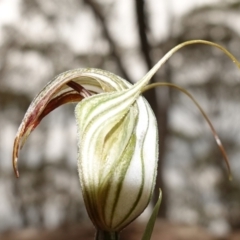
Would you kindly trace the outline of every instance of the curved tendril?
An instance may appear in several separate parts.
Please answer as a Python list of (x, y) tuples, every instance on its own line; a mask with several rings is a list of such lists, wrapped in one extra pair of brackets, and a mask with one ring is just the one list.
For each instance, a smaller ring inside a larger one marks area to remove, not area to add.
[(222, 46), (216, 43), (204, 40), (190, 40), (178, 45), (172, 49), (173, 51), (173, 53), (177, 51), (183, 47), (188, 45), (197, 44), (203, 44), (213, 46), (218, 48), (222, 51), (232, 60), (234, 64), (236, 64), (237, 67), (240, 68), (240, 64), (238, 60), (225, 48)]
[(219, 137), (210, 120), (207, 115), (202, 108), (191, 94), (185, 89), (177, 85), (171, 83), (167, 83), (166, 82), (162, 83), (154, 83), (146, 86), (143, 90), (143, 92), (153, 88), (156, 87), (160, 86), (171, 87), (181, 91), (182, 92), (188, 96), (193, 102), (199, 110), (207, 122), (211, 130), (217, 144), (223, 156), (225, 162), (227, 166), (229, 180), (232, 180), (232, 177), (231, 170), (228, 157), (224, 147), (223, 146)]
[(213, 46), (219, 49), (225, 53), (233, 62), (240, 70), (240, 62), (225, 48), (220, 45), (213, 42), (208, 41), (204, 40), (191, 40), (182, 43), (176, 46), (166, 53), (142, 79), (144, 81), (149, 81), (152, 77), (160, 68), (173, 54), (182, 48), (188, 45), (199, 44), (203, 44)]

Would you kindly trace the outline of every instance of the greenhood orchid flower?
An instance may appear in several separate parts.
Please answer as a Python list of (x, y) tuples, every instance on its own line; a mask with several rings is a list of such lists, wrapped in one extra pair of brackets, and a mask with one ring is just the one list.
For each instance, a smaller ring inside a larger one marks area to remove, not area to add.
[(84, 200), (89, 216), (96, 227), (105, 231), (119, 231), (139, 215), (145, 208), (149, 202), (155, 183), (158, 154), (157, 126), (155, 117), (148, 103), (140, 94), (140, 90), (145, 85), (143, 81), (133, 86), (126, 81), (115, 75), (99, 69), (78, 69), (61, 74), (46, 86), (33, 101), (28, 110), (18, 131), (15, 143), (14, 161), (16, 161), (19, 147), (21, 147), (29, 134), (49, 111), (63, 103), (81, 101), (77, 104), (75, 112), (78, 129), (78, 164), (79, 176)]
[(77, 134), (78, 140), (78, 168), (81, 187), (86, 208), (89, 216), (95, 227), (105, 232), (118, 232), (139, 216), (149, 203), (155, 184), (158, 155), (158, 135), (156, 119), (152, 110), (147, 101), (141, 94), (148, 89), (160, 85), (173, 87), (182, 91), (192, 99), (209, 124), (211, 129), (229, 168), (225, 151), (211, 123), (202, 109), (190, 94), (185, 90), (173, 84), (161, 83), (149, 85), (150, 79), (156, 72), (169, 58), (176, 51), (186, 45), (200, 43), (211, 45), (221, 49), (232, 59), (237, 62), (235, 58), (221, 46), (207, 41), (195, 40), (181, 44), (171, 50), (139, 81), (133, 85), (120, 77), (104, 70), (87, 68), (72, 70), (61, 74), (52, 81), (48, 83), (32, 102), (27, 111), (18, 130), (14, 143), (13, 154), (13, 164), (16, 176), (19, 176), (17, 167), (18, 153), (29, 135), (46, 115), (59, 106), (66, 103), (77, 102), (75, 114), (78, 130)]

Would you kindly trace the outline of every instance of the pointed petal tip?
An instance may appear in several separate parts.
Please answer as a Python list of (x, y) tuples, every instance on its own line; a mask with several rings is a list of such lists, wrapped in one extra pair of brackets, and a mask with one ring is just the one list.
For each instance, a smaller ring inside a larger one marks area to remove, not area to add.
[(14, 142), (13, 151), (13, 156), (12, 160), (13, 168), (16, 178), (19, 178), (18, 163), (18, 158), (19, 142), (19, 137), (16, 137)]
[(15, 171), (15, 175), (17, 179), (18, 178), (20, 177), (18, 169), (13, 170)]
[(19, 178), (18, 163), (17, 165), (18, 159), (19, 158), (15, 157), (13, 159), (13, 167), (16, 178)]

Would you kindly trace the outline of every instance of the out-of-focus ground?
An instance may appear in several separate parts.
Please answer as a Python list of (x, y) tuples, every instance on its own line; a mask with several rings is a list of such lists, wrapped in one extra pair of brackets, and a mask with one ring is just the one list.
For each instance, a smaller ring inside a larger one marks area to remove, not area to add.
[[(39, 229), (35, 228), (31, 228), (13, 232), (7, 233), (0, 235), (0, 240), (43, 240), (41, 239), (48, 240), (69, 240), (67, 239), (76, 240), (82, 239), (86, 240), (90, 240), (94, 238), (94, 233), (95, 229), (90, 224), (82, 223), (73, 225), (60, 227), (56, 229), (50, 230)], [(158, 220), (155, 225), (155, 228), (151, 240), (204, 240), (240, 240), (240, 231), (234, 232), (223, 237), (217, 237), (212, 234), (208, 232), (203, 228), (195, 226), (189, 226), (181, 224), (172, 224), (168, 222), (162, 220)], [(120, 236), (121, 240), (137, 240), (141, 239), (145, 225), (138, 223), (133, 223), (121, 232)]]

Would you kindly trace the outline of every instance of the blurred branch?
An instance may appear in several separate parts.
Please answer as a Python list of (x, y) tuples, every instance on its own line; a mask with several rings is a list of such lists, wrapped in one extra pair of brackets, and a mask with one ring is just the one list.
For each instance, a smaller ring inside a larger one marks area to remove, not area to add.
[(85, 4), (89, 5), (97, 18), (98, 18), (102, 26), (103, 32), (110, 46), (110, 48), (112, 52), (113, 57), (114, 57), (119, 68), (124, 78), (131, 82), (132, 82), (122, 63), (121, 58), (118, 53), (117, 48), (113, 39), (111, 36), (107, 27), (105, 18), (102, 13), (101, 11), (95, 2), (91, 0), (84, 0)]
[(4, 90), (0, 90), (0, 110), (6, 109), (10, 107), (11, 106), (15, 105), (16, 106), (20, 109), (26, 109), (29, 105), (31, 101), (30, 97), (25, 94), (19, 93), (15, 93), (11, 91)]
[(146, 29), (147, 31), (147, 26), (145, 13), (144, 8), (144, 0), (136, 0), (136, 9), (138, 25), (138, 31), (141, 44), (141, 50), (143, 54), (145, 61), (149, 70), (152, 68), (152, 61), (150, 57), (150, 47), (147, 38)]

